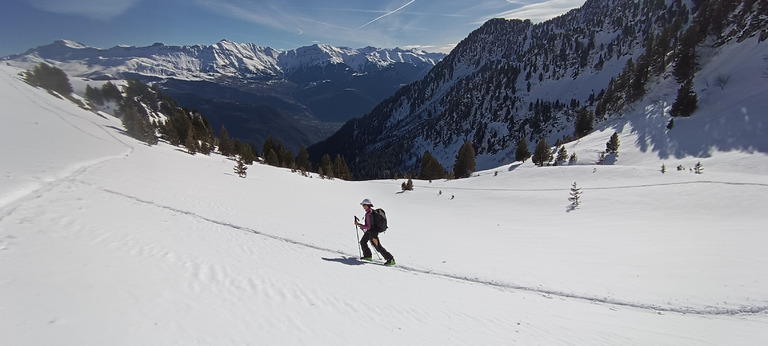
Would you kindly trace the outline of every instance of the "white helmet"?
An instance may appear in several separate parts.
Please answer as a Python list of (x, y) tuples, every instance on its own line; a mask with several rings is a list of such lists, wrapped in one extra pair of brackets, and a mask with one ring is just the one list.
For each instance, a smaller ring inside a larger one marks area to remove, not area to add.
[(373, 204), (369, 199), (365, 199), (359, 204), (364, 205), (373, 205)]

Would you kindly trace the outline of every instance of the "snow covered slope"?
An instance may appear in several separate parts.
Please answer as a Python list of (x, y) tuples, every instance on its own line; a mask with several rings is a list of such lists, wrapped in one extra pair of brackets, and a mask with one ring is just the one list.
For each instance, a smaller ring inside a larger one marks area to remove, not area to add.
[[(700, 159), (685, 155), (664, 160), (643, 149), (642, 135), (649, 130), (640, 112), (624, 119), (619, 159), (614, 166), (581, 165), (538, 168), (529, 163), (502, 166), (459, 181), (415, 182), (415, 190), (402, 194), (399, 180), (348, 182), (306, 178), (282, 169), (255, 164), (244, 180), (234, 175), (232, 161), (220, 156), (192, 156), (165, 144), (149, 147), (123, 135), (119, 120), (85, 111), (21, 82), (17, 69), (0, 65), (0, 139), (0, 334), (7, 345), (277, 344), (282, 345), (468, 345), (594, 344), (609, 345), (752, 345), (768, 343), (768, 233), (764, 232), (768, 199), (768, 159), (764, 152), (734, 147)], [(352, 215), (363, 216), (359, 203), (365, 197), (388, 211), (390, 228), (381, 241), (399, 262), (395, 268), (359, 263)], [(568, 151), (582, 153), (601, 151), (612, 131), (605, 129), (568, 146)], [(581, 206), (569, 212), (569, 192), (574, 180), (582, 189)], [(688, 171), (700, 160), (705, 168), (701, 175)], [(696, 134), (692, 117), (686, 133)]]

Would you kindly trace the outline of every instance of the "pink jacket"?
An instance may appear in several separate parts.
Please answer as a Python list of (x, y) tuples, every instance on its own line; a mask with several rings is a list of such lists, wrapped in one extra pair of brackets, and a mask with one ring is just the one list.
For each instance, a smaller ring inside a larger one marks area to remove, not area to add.
[(365, 222), (362, 226), (361, 224), (360, 227), (362, 230), (368, 230), (370, 229), (372, 224), (371, 221), (371, 215), (372, 209), (370, 209), (366, 212), (365, 218)]

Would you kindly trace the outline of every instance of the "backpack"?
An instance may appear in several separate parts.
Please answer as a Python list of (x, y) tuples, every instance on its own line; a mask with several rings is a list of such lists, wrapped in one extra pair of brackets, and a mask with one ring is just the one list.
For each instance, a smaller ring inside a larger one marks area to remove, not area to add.
[(384, 210), (379, 208), (372, 211), (373, 224), (376, 232), (384, 232), (388, 229), (386, 214)]

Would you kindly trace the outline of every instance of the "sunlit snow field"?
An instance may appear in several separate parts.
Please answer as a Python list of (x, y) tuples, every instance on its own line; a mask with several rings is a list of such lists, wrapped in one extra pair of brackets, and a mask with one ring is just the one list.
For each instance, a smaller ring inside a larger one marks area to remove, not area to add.
[[(192, 156), (165, 143), (150, 147), (124, 135), (119, 118), (84, 110), (22, 82), (17, 69), (0, 65), (0, 289), (0, 335), (6, 345), (288, 344), (349, 345), (613, 344), (620, 345), (754, 345), (768, 342), (768, 158), (766, 80), (740, 71), (735, 66), (761, 66), (763, 50), (721, 62), (718, 70), (702, 70), (698, 78), (707, 79), (729, 68), (734, 75), (728, 87), (699, 90), (700, 111), (666, 131), (667, 118), (660, 115), (674, 95), (650, 95), (659, 101), (621, 118), (601, 123), (595, 133), (565, 147), (580, 158), (576, 165), (537, 168), (529, 161), (482, 171), (467, 180), (414, 181), (414, 191), (401, 192), (401, 180), (354, 182), (304, 177), (288, 170), (257, 164), (249, 167), (245, 180), (234, 174), (234, 161), (216, 154)], [(380, 238), (399, 263), (394, 267), (360, 263), (353, 217), (364, 215), (359, 203), (365, 197), (388, 212), (390, 230)], [(594, 164), (613, 131), (620, 132), (621, 147), (612, 165)], [(572, 211), (568, 199), (574, 181), (582, 189), (580, 206)], [(690, 171), (700, 161), (703, 175)]]

